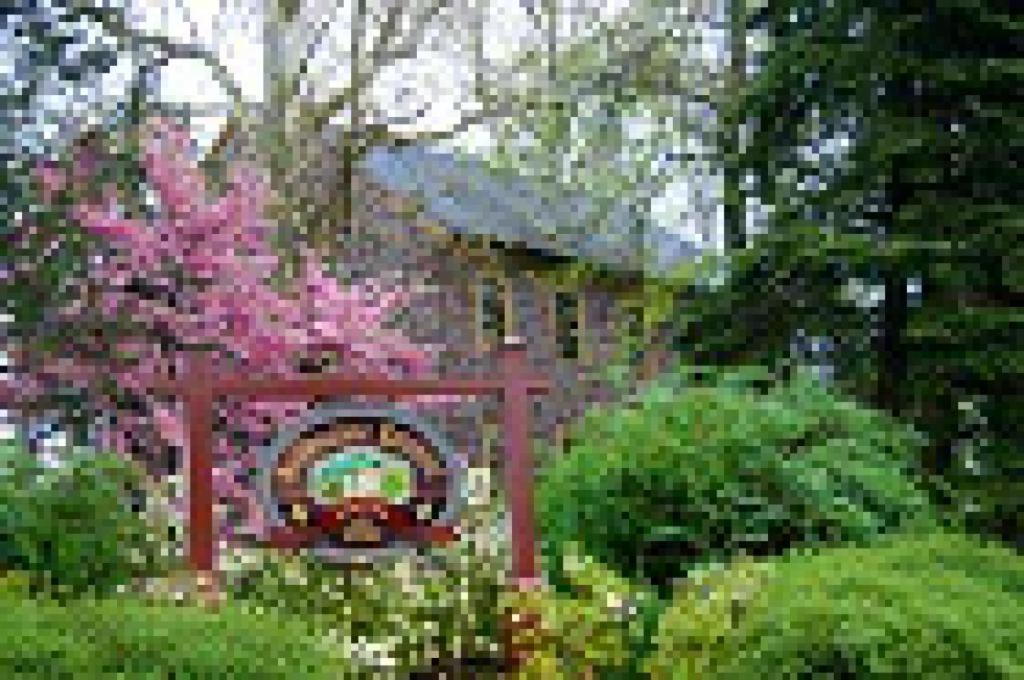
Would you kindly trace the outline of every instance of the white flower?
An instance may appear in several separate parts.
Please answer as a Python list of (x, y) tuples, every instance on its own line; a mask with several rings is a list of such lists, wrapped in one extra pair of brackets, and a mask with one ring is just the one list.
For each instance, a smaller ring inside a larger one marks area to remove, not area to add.
[(398, 666), (398, 660), (394, 655), (396, 641), (393, 637), (375, 641), (365, 637), (360, 637), (350, 641), (346, 640), (343, 645), (346, 649), (348, 657), (361, 665), (379, 668), (393, 668)]

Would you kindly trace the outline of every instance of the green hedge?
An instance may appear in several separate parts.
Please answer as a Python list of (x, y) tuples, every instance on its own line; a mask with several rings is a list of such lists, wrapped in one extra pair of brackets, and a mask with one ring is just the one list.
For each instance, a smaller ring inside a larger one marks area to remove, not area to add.
[(2, 677), (73, 678), (119, 677), (144, 678), (342, 678), (346, 665), (320, 641), (312, 637), (304, 622), (269, 613), (256, 614), (236, 606), (225, 606), (215, 612), (188, 606), (146, 603), (121, 598), (100, 600), (85, 598), (70, 602), (4, 596), (0, 601), (0, 671)]
[(736, 374), (723, 376), (712, 384), (650, 388), (630, 405), (590, 412), (578, 428), (578, 435), (568, 453), (553, 457), (540, 476), (536, 493), (539, 524), (548, 555), (556, 565), (562, 543), (578, 540), (584, 552), (631, 578), (644, 577), (663, 587), (695, 565), (728, 560), (737, 554), (774, 555), (794, 546), (827, 542), (865, 540), (909, 524), (929, 526), (934, 522), (926, 493), (910, 475), (919, 438), (882, 415), (839, 398), (810, 378), (799, 376), (788, 382), (760, 386)]
[(649, 670), (653, 678), (761, 679), (810, 677), (903, 678), (1024, 678), (1024, 559), (1005, 548), (984, 545), (974, 539), (942, 533), (922, 537), (887, 539), (874, 548), (829, 548), (814, 554), (795, 554), (766, 563), (741, 562), (728, 569), (694, 574), (662, 620)]
[(161, 572), (167, 566), (160, 550), (161, 528), (152, 526), (132, 507), (133, 493), (138, 499), (142, 484), (141, 473), (121, 457), (111, 454), (83, 455), (59, 469), (44, 469), (20, 446), (9, 444), (0, 449), (0, 571), (8, 569), (29, 572), (34, 588), (56, 594), (110, 593), (133, 578)]

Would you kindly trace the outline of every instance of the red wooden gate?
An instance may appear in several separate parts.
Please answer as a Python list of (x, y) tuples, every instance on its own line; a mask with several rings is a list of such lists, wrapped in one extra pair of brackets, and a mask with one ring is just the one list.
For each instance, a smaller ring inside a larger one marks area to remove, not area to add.
[[(519, 586), (533, 585), (538, 577), (533, 518), (533, 473), (529, 434), (529, 401), (531, 396), (548, 391), (549, 381), (529, 374), (526, 363), (525, 342), (519, 338), (506, 338), (502, 346), (500, 359), (501, 375), (496, 378), (455, 379), (396, 379), (326, 375), (295, 377), (254, 378), (235, 375), (215, 375), (205, 354), (197, 352), (188, 355), (185, 374), (173, 380), (156, 380), (151, 387), (183, 397), (187, 424), (188, 510), (188, 558), (190, 567), (200, 574), (212, 574), (215, 562), (215, 534), (213, 521), (212, 450), (214, 401), (219, 397), (230, 396), (261, 400), (303, 400), (350, 395), (395, 397), (425, 395), (502, 395), (506, 458), (504, 463), (505, 483), (511, 529), (512, 577)], [(278, 534), (275, 541), (282, 546), (290, 543), (288, 534)]]

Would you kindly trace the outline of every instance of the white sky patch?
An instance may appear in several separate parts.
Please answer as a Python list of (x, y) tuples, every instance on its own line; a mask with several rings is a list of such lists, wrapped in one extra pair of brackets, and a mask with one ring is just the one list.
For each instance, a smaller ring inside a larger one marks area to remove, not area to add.
[(484, 25), (484, 57), (500, 64), (510, 64), (522, 51), (523, 47), (535, 40), (534, 28), (526, 12), (517, 0), (509, 2), (495, 2), (490, 6)]
[(651, 210), (651, 218), (655, 223), (696, 247), (721, 252), (724, 246), (724, 214), (721, 208), (721, 202), (716, 200), (716, 186), (719, 182), (714, 178), (703, 178), (699, 181), (693, 181), (686, 178), (682, 178), (670, 184), (664, 192), (652, 201)]
[[(211, 50), (234, 78), (244, 97), (257, 101), (263, 97), (262, 38), (262, 0), (137, 0), (131, 3), (131, 15), (137, 27), (151, 33), (165, 35), (179, 41), (197, 43)], [(195, 72), (178, 71), (178, 66), (184, 62), (179, 60), (172, 63), (172, 72), (161, 79), (162, 95), (170, 101), (200, 101), (204, 95), (196, 87), (204, 82)]]
[(118, 101), (123, 101), (134, 75), (134, 59), (129, 54), (121, 57), (115, 65), (106, 73), (101, 78), (100, 90), (104, 98), (109, 98)]
[(162, 69), (159, 80), (161, 84), (160, 96), (163, 100), (173, 102), (186, 102), (197, 105), (228, 104), (228, 97), (217, 82), (210, 68), (200, 60), (177, 60)]
[(414, 61), (402, 62), (382, 73), (375, 84), (374, 97), (387, 119), (394, 121), (396, 132), (405, 133), (417, 130), (445, 130), (458, 123), (463, 114), (463, 110), (470, 101), (471, 73), (443, 53), (432, 52), (423, 54)]

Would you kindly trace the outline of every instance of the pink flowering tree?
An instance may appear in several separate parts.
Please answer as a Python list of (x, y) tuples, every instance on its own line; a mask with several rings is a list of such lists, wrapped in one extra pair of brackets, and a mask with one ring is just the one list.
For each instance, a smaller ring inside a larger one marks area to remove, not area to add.
[[(15, 357), (19, 390), (28, 398), (68, 386), (87, 396), (100, 419), (98, 445), (153, 464), (185, 449), (185, 425), (180, 404), (147, 388), (150, 380), (180, 366), (182, 352), (197, 349), (210, 350), (216, 371), (292, 375), (302, 366), (326, 362), (347, 373), (382, 376), (420, 375), (432, 369), (435, 348), (416, 345), (387, 324), (393, 312), (410, 301), (408, 294), (393, 282), (378, 280), (347, 285), (328, 275), (312, 252), (302, 252), (302, 266), (286, 285), (271, 281), (280, 263), (268, 240), (273, 226), (262, 216), (271, 192), (259, 170), (239, 165), (231, 168), (223, 194), (210, 197), (204, 174), (191, 156), (186, 129), (163, 118), (145, 124), (141, 137), (141, 170), (157, 201), (148, 218), (126, 218), (125, 201), (115, 185), (98, 183), (94, 159), (77, 157), (68, 169), (40, 165), (38, 176), (41, 200), (66, 204), (64, 228), (78, 230), (91, 237), (86, 273), (74, 278), (72, 301), (58, 305), (46, 322), (68, 336), (60, 350), (33, 349), (28, 342)], [(238, 511), (243, 531), (263, 534), (262, 512), (249, 478), (259, 465), (256, 446), (299, 417), (308, 404), (237, 402), (220, 406), (218, 431), (215, 436), (215, 493)], [(91, 187), (89, 199), (73, 188)]]

